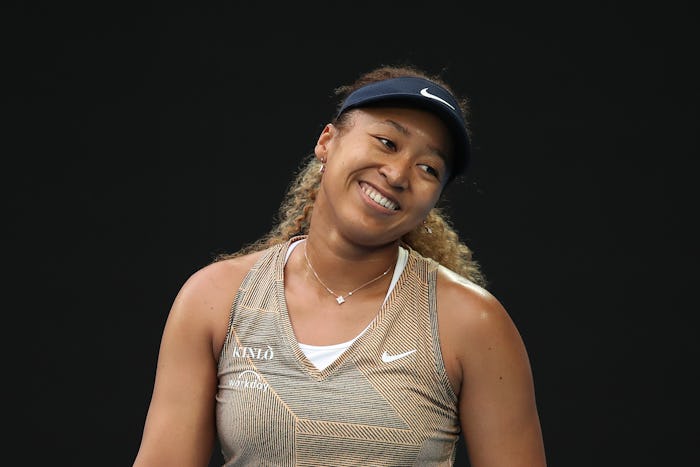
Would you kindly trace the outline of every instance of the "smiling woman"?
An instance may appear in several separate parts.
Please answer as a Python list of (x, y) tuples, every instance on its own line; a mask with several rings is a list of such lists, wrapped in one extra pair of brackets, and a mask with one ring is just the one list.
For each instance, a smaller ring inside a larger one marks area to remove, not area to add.
[(364, 74), (353, 84), (336, 89), (341, 99), (335, 117), (322, 129), (315, 146), (279, 208), (279, 223), (265, 236), (234, 253), (222, 256), (190, 277), (176, 296), (163, 333), (154, 390), (135, 466), (170, 465), (206, 465), (217, 437), (226, 465), (323, 465), (331, 459), (342, 465), (452, 465), (459, 436), (463, 433), (472, 466), (545, 466), (545, 457), (528, 356), (517, 330), (499, 301), (485, 289), (486, 283), (471, 253), (436, 206), (446, 186), (467, 169), (471, 144), (466, 119), (466, 101), (458, 98), (445, 82), (416, 68), (385, 66)]

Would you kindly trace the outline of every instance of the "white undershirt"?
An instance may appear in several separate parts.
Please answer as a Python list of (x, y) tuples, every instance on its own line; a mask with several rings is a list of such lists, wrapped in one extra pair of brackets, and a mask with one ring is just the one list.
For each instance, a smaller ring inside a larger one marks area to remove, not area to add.
[[(334, 361), (357, 339), (370, 327), (368, 326), (357, 336), (351, 340), (343, 343), (323, 346), (318, 346), (299, 343), (299, 346), (309, 360), (321, 371)], [(397, 282), (406, 265), (408, 257), (408, 251), (404, 248), (399, 246), (397, 261), (392, 278), (385, 297), (384, 302), (386, 301)], [(306, 240), (303, 239), (291, 244), (286, 255), (285, 264), (294, 248)]]

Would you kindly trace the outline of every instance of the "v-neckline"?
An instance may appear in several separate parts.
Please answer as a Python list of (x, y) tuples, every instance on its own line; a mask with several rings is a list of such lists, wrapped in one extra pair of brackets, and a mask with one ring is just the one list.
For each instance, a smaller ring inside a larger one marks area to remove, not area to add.
[(296, 359), (297, 362), (308, 375), (318, 381), (323, 381), (333, 374), (341, 366), (356, 353), (356, 349), (373, 336), (375, 330), (380, 327), (397, 311), (394, 306), (397, 298), (401, 293), (407, 272), (414, 267), (414, 261), (411, 249), (408, 247), (408, 258), (405, 266), (392, 290), (383, 302), (374, 318), (361, 334), (331, 363), (321, 371), (309, 360), (300, 347), (289, 316), (285, 291), (284, 274), (286, 259), (286, 254), (291, 244), (307, 237), (306, 235), (291, 237), (279, 251), (275, 259), (276, 279), (276, 293), (280, 319), (281, 333)]

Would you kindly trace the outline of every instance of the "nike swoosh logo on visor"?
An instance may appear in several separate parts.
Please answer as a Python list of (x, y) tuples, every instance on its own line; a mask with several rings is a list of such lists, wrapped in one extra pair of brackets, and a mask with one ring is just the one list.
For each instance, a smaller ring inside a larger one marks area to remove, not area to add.
[(410, 355), (418, 350), (414, 349), (400, 354), (392, 355), (388, 354), (386, 351), (382, 354), (381, 358), (383, 362), (388, 363), (392, 362)]
[(443, 99), (435, 95), (428, 92), (428, 87), (421, 89), (420, 93), (422, 96), (436, 100), (446, 105), (452, 109), (452, 110), (456, 110), (455, 107)]

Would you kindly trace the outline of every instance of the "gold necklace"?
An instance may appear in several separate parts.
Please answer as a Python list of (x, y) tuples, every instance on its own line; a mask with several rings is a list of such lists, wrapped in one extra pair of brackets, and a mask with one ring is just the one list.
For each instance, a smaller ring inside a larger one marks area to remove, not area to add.
[(370, 280), (358, 287), (344, 295), (339, 295), (332, 290), (327, 286), (322, 281), (312, 266), (307, 254), (306, 243), (304, 246), (304, 253), (307, 265), (308, 265), (317, 280), (328, 292), (336, 297), (336, 300), (339, 305), (343, 304), (346, 300), (345, 299), (350, 297), (354, 293), (368, 285), (378, 280), (383, 277), (393, 268), (391, 264), (388, 269), (378, 276)]

